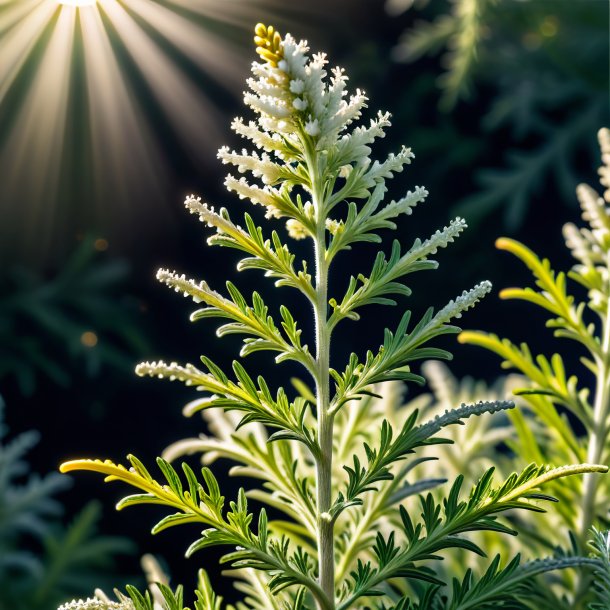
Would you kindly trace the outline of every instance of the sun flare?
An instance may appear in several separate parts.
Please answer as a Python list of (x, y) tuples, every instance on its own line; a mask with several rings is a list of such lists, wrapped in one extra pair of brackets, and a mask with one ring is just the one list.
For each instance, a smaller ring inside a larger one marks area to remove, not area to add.
[[(0, 198), (11, 223), (0, 221), (0, 245), (30, 251), (39, 258), (59, 244), (68, 242), (84, 226), (95, 226), (120, 241), (139, 224), (144, 206), (147, 216), (163, 226), (171, 212), (165, 201), (173, 201), (172, 180), (185, 162), (197, 167), (214, 162), (214, 151), (222, 142), (222, 101), (239, 92), (246, 67), (239, 47), (230, 43), (227, 32), (248, 29), (281, 0), (97, 0), (0, 0), (0, 166), (5, 177), (0, 185)], [(168, 140), (173, 148), (169, 154), (165, 151)]]
[(96, 0), (55, 0), (61, 5), (79, 7), (92, 6), (96, 4)]

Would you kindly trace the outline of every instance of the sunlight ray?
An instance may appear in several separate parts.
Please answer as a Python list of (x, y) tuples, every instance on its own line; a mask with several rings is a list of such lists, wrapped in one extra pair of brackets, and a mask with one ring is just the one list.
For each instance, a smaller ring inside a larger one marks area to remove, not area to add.
[(0, 195), (7, 218), (0, 219), (0, 251), (16, 252), (26, 244), (34, 244), (31, 257), (40, 259), (90, 226), (102, 231), (116, 243), (130, 248), (134, 226), (141, 227), (142, 210), (149, 212), (145, 230), (151, 235), (171, 225), (174, 207), (173, 181), (178, 174), (211, 163), (221, 142), (220, 124), (226, 110), (222, 101), (239, 90), (247, 67), (241, 59), (235, 34), (243, 27), (250, 28), (276, 0), (31, 0), (0, 0), (0, 160), (8, 176), (0, 184)]
[(13, 23), (12, 28), (2, 34), (0, 45), (0, 51), (2, 58), (0, 70), (0, 102), (4, 97), (14, 83), (36, 44), (38, 43), (44, 31), (48, 26), (57, 8), (52, 3), (35, 1), (30, 3), (34, 8), (17, 24)]
[(200, 143), (221, 138), (218, 128), (221, 113), (191, 80), (178, 70), (163, 51), (142, 29), (126, 11), (117, 2), (107, 2), (102, 5), (102, 10), (108, 17), (125, 47), (129, 52), (163, 110), (167, 119), (188, 147), (191, 153), (199, 158), (208, 148), (203, 148)]
[[(0, 164), (3, 168), (6, 184), (11, 190), (20, 192), (19, 205), (24, 201), (35, 208), (30, 212), (37, 221), (50, 230), (56, 220), (54, 207), (45, 205), (46, 198), (57, 192), (66, 125), (70, 79), (70, 58), (73, 46), (75, 27), (75, 12), (62, 11), (58, 16), (42, 60), (39, 64), (26, 98), (0, 157)], [(41, 239), (41, 235), (29, 235), (25, 231), (24, 238)]]
[(19, 3), (15, 3), (10, 0), (7, 3), (6, 0), (4, 3), (0, 1), (0, 8), (5, 6), (7, 7), (2, 9), (3, 13), (0, 17), (0, 34), (3, 34), (16, 25), (17, 25), (38, 6), (42, 4), (45, 0), (24, 0)]
[[(137, 176), (137, 184), (145, 184), (154, 189), (162, 189), (167, 177), (164, 165), (157, 152), (158, 147), (151, 131), (145, 120), (139, 104), (122, 75), (121, 70), (102, 20), (99, 10), (96, 8), (80, 12), (80, 23), (83, 40), (87, 42), (83, 46), (86, 82), (89, 104), (89, 124), (92, 142), (91, 150), (95, 181), (96, 198), (105, 199), (105, 195), (124, 202), (121, 212), (126, 220), (130, 217), (136, 217), (142, 212), (136, 196), (137, 188), (131, 188), (133, 176)], [(104, 214), (112, 214), (113, 210), (99, 210)], [(157, 210), (150, 210), (151, 214), (155, 214)]]
[(206, 30), (205, 36), (201, 36), (201, 27), (170, 9), (159, 4), (152, 3), (147, 0), (124, 0), (123, 4), (151, 26), (157, 33), (168, 41), (204, 71), (223, 83), (223, 86), (240, 87), (244, 77), (242, 66), (241, 55), (238, 51), (227, 46), (226, 39), (210, 28)]
[[(194, 2), (190, 0), (167, 0), (167, 4), (196, 13), (204, 17), (215, 20), (220, 23), (230, 24), (239, 28), (250, 29), (254, 23), (260, 20), (262, 14), (279, 9), (286, 8), (287, 3), (283, 0), (261, 0), (257, 2), (238, 0), (206, 0), (202, 2)], [(302, 13), (307, 11), (307, 6), (300, 6), (299, 9)]]

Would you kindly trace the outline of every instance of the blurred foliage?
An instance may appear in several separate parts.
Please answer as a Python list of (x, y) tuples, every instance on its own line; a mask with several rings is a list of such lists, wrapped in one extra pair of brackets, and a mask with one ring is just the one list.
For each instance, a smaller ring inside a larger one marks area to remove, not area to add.
[[(492, 333), (466, 330), (457, 338), (461, 342), (480, 346), (501, 357), (503, 369), (516, 369), (524, 378), (523, 386), (517, 390), (526, 404), (530, 415), (511, 414), (516, 434), (512, 446), (518, 455), (526, 459), (539, 459), (547, 463), (593, 462), (607, 464), (610, 460), (610, 129), (600, 129), (599, 137), (603, 163), (599, 170), (603, 196), (586, 184), (578, 185), (577, 194), (586, 226), (582, 227), (569, 223), (564, 226), (563, 235), (575, 263), (568, 272), (555, 271), (549, 259), (540, 257), (526, 246), (512, 239), (500, 238), (496, 243), (497, 247), (512, 254), (528, 268), (533, 278), (533, 286), (503, 289), (500, 298), (527, 302), (542, 310), (547, 317), (546, 327), (552, 329), (554, 337), (571, 343), (562, 353), (536, 354), (526, 342), (516, 343)], [(578, 553), (587, 548), (592, 529), (609, 527), (610, 485), (607, 478), (593, 479), (586, 477), (582, 481), (572, 480), (559, 488), (551, 484), (552, 494), (561, 501), (554, 515), (540, 524), (527, 523), (527, 536), (537, 547), (574, 546)], [(566, 583), (570, 601), (557, 598), (554, 608), (573, 609), (586, 608), (591, 594), (591, 574), (580, 578), (576, 584)], [(578, 286), (588, 292), (584, 300), (575, 290)], [(575, 369), (575, 356), (583, 366)], [(532, 417), (540, 423), (532, 427)]]
[(100, 260), (98, 250), (107, 247), (105, 241), (86, 238), (58, 274), (50, 280), (46, 280), (39, 274), (24, 268), (14, 268), (0, 278), (0, 382), (9, 377), (15, 377), (22, 393), (30, 396), (34, 392), (38, 377), (42, 375), (63, 386), (69, 385), (76, 370), (80, 375), (83, 371), (90, 377), (98, 374), (102, 366), (131, 368), (134, 358), (147, 347), (144, 335), (136, 326), (133, 308), (125, 301), (124, 284), (129, 269), (124, 263), (114, 260)]
[[(472, 99), (475, 92), (485, 101), (476, 100), (482, 112), (480, 127), (489, 135), (481, 140), (480, 160), (485, 164), (496, 161), (502, 165), (475, 170), (474, 179), (480, 190), (456, 203), (454, 211), (468, 218), (471, 224), (497, 210), (502, 210), (506, 228), (511, 231), (523, 224), (528, 205), (534, 202), (541, 186), (553, 179), (561, 195), (568, 204), (576, 182), (572, 169), (588, 149), (594, 155), (593, 142), (586, 139), (607, 117), (609, 77), (608, 4), (604, 2), (459, 0), (428, 3), (414, 3), (410, 0), (392, 0), (387, 9), (394, 13), (412, 6), (422, 9), (428, 20), (418, 22), (404, 33), (394, 51), (397, 61), (414, 61), (425, 55), (440, 55), (443, 72), (437, 82), (442, 91), (440, 107), (446, 111), (454, 110), (459, 99)], [(448, 149), (469, 147), (470, 143), (446, 142)], [(497, 156), (498, 141), (507, 141), (502, 154)]]
[(5, 610), (47, 610), (55, 607), (64, 597), (81, 595), (102, 581), (113, 578), (113, 556), (119, 553), (132, 552), (132, 542), (122, 538), (97, 536), (96, 525), (100, 515), (100, 508), (97, 502), (89, 503), (67, 527), (61, 524), (61, 506), (56, 497), (69, 483), (67, 478), (54, 473), (42, 477), (31, 472), (25, 456), (38, 440), (38, 434), (33, 431), (25, 432), (7, 441), (7, 429), (3, 424), (3, 403), (0, 398), (0, 609)]

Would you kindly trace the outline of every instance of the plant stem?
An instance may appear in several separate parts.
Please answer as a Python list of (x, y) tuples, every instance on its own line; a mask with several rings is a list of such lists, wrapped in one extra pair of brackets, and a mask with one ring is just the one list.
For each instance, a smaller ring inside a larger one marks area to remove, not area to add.
[[(610, 399), (610, 371), (607, 364), (599, 362), (599, 371), (596, 377), (596, 394), (593, 419), (593, 427), (591, 431), (587, 457), (587, 463), (599, 464), (602, 460), (607, 438), (607, 429), (606, 422), (608, 414)], [(580, 528), (580, 536), (583, 543), (588, 539), (589, 531), (594, 523), (596, 498), (599, 476), (594, 473), (585, 475), (583, 487), (583, 501)]]
[(319, 573), (320, 586), (334, 607), (334, 541), (333, 522), (329, 514), (332, 498), (333, 422), (333, 418), (329, 411), (329, 357), (330, 339), (327, 322), (327, 287), (328, 267), (325, 259), (324, 236), (324, 228), (316, 237), (316, 286), (315, 329), (317, 350), (316, 357), (316, 378), (318, 441), (321, 455), (317, 461), (317, 510)]
[(314, 306), (316, 351), (317, 432), (320, 455), (316, 461), (317, 533), (319, 584), (328, 600), (330, 609), (335, 609), (334, 523), (329, 513), (332, 503), (333, 426), (334, 415), (329, 412), (330, 394), (329, 374), (330, 332), (327, 315), (328, 301), (328, 271), (329, 265), (326, 255), (326, 234), (323, 192), (320, 182), (315, 152), (308, 157), (308, 164), (312, 181), (312, 194), (316, 215), (315, 257), (316, 275), (316, 297)]
[[(608, 429), (607, 422), (610, 409), (610, 364), (608, 360), (610, 356), (610, 307), (608, 307), (605, 318), (602, 319), (602, 357), (596, 357), (597, 370), (596, 381), (596, 389), (592, 427), (590, 434), (587, 456), (588, 463), (599, 464), (603, 458), (608, 435)], [(586, 550), (591, 528), (595, 523), (595, 514), (596, 500), (599, 478), (594, 472), (585, 475), (583, 483), (583, 497), (581, 519), (579, 530), (579, 540), (582, 551)], [(587, 594), (591, 580), (591, 574), (584, 572), (581, 577), (577, 589), (575, 602), (577, 602)]]

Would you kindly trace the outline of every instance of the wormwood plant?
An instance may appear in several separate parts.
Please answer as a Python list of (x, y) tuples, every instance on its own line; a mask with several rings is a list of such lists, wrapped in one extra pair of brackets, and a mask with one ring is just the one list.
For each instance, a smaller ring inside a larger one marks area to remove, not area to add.
[[(555, 336), (572, 342), (573, 353), (580, 358), (585, 376), (584, 382), (569, 370), (574, 363), (566, 363), (560, 354), (534, 356), (526, 343), (516, 344), (490, 333), (467, 331), (458, 336), (461, 342), (479, 345), (497, 353), (503, 360), (503, 367), (518, 369), (528, 380), (519, 392), (545, 430), (545, 435), (533, 435), (526, 416), (516, 411), (511, 413), (518, 437), (518, 452), (527, 459), (555, 462), (589, 460), (606, 464), (610, 458), (610, 190), (610, 130), (602, 129), (599, 133), (603, 164), (599, 171), (604, 192), (602, 197), (590, 186), (582, 183), (576, 190), (587, 227), (578, 228), (570, 222), (564, 226), (565, 242), (576, 262), (567, 274), (553, 271), (550, 263), (519, 242), (504, 238), (497, 240), (497, 247), (513, 254), (529, 268), (535, 279), (535, 288), (511, 288), (500, 291), (503, 299), (518, 299), (532, 303), (550, 314), (546, 325), (553, 330)], [(570, 532), (580, 552), (586, 548), (592, 526), (607, 529), (609, 523), (610, 491), (607, 480), (585, 476), (583, 483), (573, 478), (552, 492), (563, 500), (554, 519), (531, 527), (532, 536), (538, 543), (570, 545), (566, 534)], [(577, 587), (569, 608), (585, 607), (588, 591), (589, 577), (585, 574)], [(586, 289), (587, 299), (579, 299), (569, 292), (568, 278)], [(549, 606), (559, 607), (555, 599)]]
[[(496, 484), (492, 467), (468, 491), (464, 492), (462, 475), (453, 480), (440, 501), (429, 493), (410, 503), (410, 497), (439, 483), (433, 480), (410, 480), (409, 472), (418, 460), (406, 460), (420, 448), (443, 443), (442, 429), (477, 415), (511, 409), (513, 403), (493, 401), (461, 406), (423, 422), (415, 409), (382, 419), (369, 408), (378, 383), (389, 381), (422, 382), (422, 378), (411, 370), (412, 363), (427, 357), (448, 358), (449, 352), (429, 345), (434, 338), (459, 331), (452, 323), (491, 289), (485, 281), (435, 311), (431, 308), (414, 322), (406, 311), (394, 332), (386, 328), (380, 348), (351, 356), (342, 367), (330, 367), (331, 337), (340, 323), (354, 323), (364, 305), (392, 305), (412, 291), (403, 282), (410, 273), (436, 268), (431, 256), (454, 240), (467, 225), (459, 218), (423, 241), (418, 239), (406, 250), (395, 240), (389, 253), (376, 255), (368, 272), (354, 274), (342, 296), (329, 283), (329, 271), (337, 256), (359, 242), (381, 242), (380, 230), (395, 228), (395, 218), (407, 214), (428, 195), (420, 186), (399, 199), (385, 203), (386, 182), (413, 159), (407, 148), (381, 162), (371, 160), (371, 145), (390, 124), (388, 113), (380, 113), (368, 125), (354, 126), (368, 100), (360, 90), (347, 97), (345, 72), (335, 67), (328, 79), (324, 54), (309, 56), (306, 44), (258, 24), (255, 39), (261, 63), (254, 63), (245, 102), (258, 115), (255, 121), (234, 120), (233, 129), (262, 152), (220, 150), (219, 158), (258, 179), (263, 185), (227, 176), (228, 189), (264, 208), (268, 219), (285, 218), (289, 237), (311, 240), (314, 265), (296, 259), (277, 229), (268, 233), (247, 213), (240, 227), (223, 208), (218, 212), (192, 196), (185, 206), (216, 233), (207, 241), (244, 253), (238, 269), (258, 269), (280, 286), (298, 290), (313, 310), (315, 337), (312, 351), (302, 339), (301, 324), (285, 306), (279, 307), (279, 321), (256, 291), (249, 299), (230, 282), (225, 296), (203, 282), (161, 269), (158, 280), (202, 305), (191, 319), (220, 318), (225, 321), (217, 333), (244, 335), (241, 357), (262, 351), (274, 351), (276, 362), (294, 361), (304, 368), (316, 387), (292, 398), (283, 387), (273, 392), (262, 376), (254, 378), (238, 360), (228, 375), (207, 356), (202, 356), (203, 367), (160, 362), (139, 364), (137, 374), (178, 380), (206, 394), (186, 407), (186, 415), (213, 410), (225, 411), (214, 422), (226, 430), (211, 452), (228, 455), (242, 465), (241, 473), (264, 481), (254, 497), (263, 504), (284, 512), (285, 518), (270, 519), (264, 505), (255, 517), (243, 488), (228, 504), (211, 469), (204, 467), (199, 475), (184, 463), (179, 470), (163, 459), (157, 459), (158, 479), (135, 456), (128, 456), (129, 467), (99, 460), (79, 460), (62, 464), (62, 471), (91, 470), (104, 474), (107, 481), (122, 481), (139, 491), (120, 500), (118, 509), (152, 503), (169, 508), (169, 514), (153, 528), (153, 533), (190, 523), (205, 528), (186, 552), (190, 556), (214, 546), (230, 547), (222, 562), (233, 568), (245, 596), (238, 608), (347, 610), (362, 607), (399, 609), (496, 607), (497, 602), (518, 607), (525, 585), (536, 573), (595, 562), (578, 556), (521, 563), (518, 556), (492, 559), (481, 577), (464, 570), (447, 590), (433, 569), (438, 559), (455, 548), (481, 554), (485, 553), (467, 534), (474, 531), (513, 533), (498, 517), (508, 509), (541, 510), (540, 501), (551, 499), (538, 490), (545, 483), (570, 474), (605, 471), (606, 467), (588, 464), (550, 468), (533, 464)], [(72, 602), (62, 608), (184, 609), (183, 591), (160, 584), (153, 597), (130, 588), (114, 603), (101, 593), (92, 600)], [(222, 605), (202, 570), (194, 604), (195, 610), (218, 610)]]

